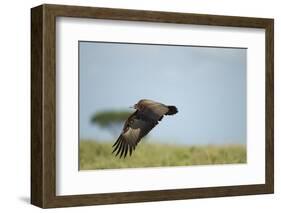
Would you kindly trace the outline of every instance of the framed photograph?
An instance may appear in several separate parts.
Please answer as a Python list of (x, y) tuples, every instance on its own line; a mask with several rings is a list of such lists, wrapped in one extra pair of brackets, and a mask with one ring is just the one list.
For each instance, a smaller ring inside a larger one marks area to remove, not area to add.
[(194, 14), (56, 5), (45, 4), (31, 9), (31, 164), (31, 203), (43, 208), (170, 200), (260, 194), (273, 193), (274, 187), (274, 25), (274, 19)]

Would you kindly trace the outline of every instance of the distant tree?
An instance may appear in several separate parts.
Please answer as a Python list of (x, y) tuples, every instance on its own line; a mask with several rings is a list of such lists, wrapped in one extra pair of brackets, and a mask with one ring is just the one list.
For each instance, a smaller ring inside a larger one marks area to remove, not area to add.
[(119, 111), (109, 110), (107, 111), (101, 111), (94, 114), (91, 118), (91, 123), (95, 124), (102, 128), (106, 129), (115, 137), (119, 134), (122, 128), (124, 123), (128, 117), (129, 117), (132, 112), (133, 111)]

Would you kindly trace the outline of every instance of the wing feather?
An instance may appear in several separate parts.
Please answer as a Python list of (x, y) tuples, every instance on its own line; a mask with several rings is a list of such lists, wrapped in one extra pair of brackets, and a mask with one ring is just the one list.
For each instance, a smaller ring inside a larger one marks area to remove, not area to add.
[(128, 151), (129, 145), (129, 143), (126, 143), (125, 147), (124, 158), (126, 157)]
[(131, 155), (133, 150), (134, 150), (137, 145), (142, 138), (149, 133), (149, 132), (157, 123), (145, 120), (140, 119), (139, 116), (136, 111), (133, 115), (129, 117), (124, 126), (123, 131), (116, 141), (113, 146), (114, 148), (112, 153), (116, 152), (116, 156), (117, 156), (119, 155), (120, 159), (123, 155), (124, 159), (127, 155), (129, 150), (129, 154)]
[(115, 145), (115, 147), (112, 152), (113, 153), (120, 147), (122, 143), (121, 142), (120, 137), (122, 136), (119, 136), (119, 137), (112, 147), (114, 147)]
[(117, 152), (115, 156), (117, 156), (123, 148), (124, 143), (123, 142), (122, 137), (120, 140), (120, 146), (118, 148)]

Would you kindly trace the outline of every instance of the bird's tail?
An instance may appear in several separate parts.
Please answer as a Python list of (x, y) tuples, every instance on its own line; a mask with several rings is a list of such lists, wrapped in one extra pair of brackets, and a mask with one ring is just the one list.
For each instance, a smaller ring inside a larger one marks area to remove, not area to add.
[(173, 115), (177, 113), (178, 111), (178, 109), (174, 106), (167, 106), (169, 110), (166, 114), (167, 115)]

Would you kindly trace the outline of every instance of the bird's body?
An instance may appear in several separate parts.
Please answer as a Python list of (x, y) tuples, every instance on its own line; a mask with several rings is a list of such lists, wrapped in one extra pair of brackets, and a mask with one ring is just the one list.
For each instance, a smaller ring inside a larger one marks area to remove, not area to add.
[(151, 100), (143, 99), (133, 106), (137, 110), (133, 114), (129, 116), (124, 125), (122, 132), (113, 146), (114, 148), (113, 152), (116, 152), (116, 156), (120, 154), (120, 159), (122, 156), (126, 157), (128, 153), (132, 154), (132, 152), (143, 137), (149, 133), (162, 119), (164, 115), (172, 115), (178, 112), (176, 106), (168, 106)]

